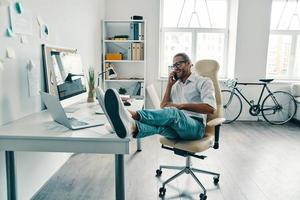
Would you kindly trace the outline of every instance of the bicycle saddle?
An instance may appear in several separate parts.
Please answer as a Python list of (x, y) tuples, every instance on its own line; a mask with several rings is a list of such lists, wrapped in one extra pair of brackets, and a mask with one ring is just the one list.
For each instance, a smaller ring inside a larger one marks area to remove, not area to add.
[(274, 79), (259, 79), (259, 81), (263, 82), (268, 83), (272, 82)]

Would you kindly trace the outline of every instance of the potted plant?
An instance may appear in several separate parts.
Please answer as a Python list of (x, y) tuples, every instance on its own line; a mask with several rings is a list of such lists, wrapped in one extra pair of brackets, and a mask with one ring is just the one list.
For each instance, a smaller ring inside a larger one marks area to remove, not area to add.
[(118, 91), (120, 93), (118, 94), (125, 95), (127, 92), (128, 91), (124, 88), (120, 87)]
[(89, 70), (88, 85), (89, 89), (88, 94), (87, 102), (94, 102), (95, 100), (95, 73), (94, 68), (90, 67)]

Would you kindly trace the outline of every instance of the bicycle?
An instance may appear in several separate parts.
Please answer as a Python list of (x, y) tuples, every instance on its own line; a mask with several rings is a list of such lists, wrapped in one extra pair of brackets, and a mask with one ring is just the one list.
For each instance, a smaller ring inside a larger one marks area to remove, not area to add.
[[(293, 96), (289, 93), (284, 91), (278, 91), (272, 92), (267, 85), (275, 79), (260, 79), (259, 82), (253, 83), (239, 82), (235, 79), (236, 80), (228, 80), (226, 83), (227, 87), (232, 88), (229, 90), (221, 90), (223, 103), (224, 115), (226, 119), (225, 123), (230, 123), (235, 121), (240, 115), (243, 107), (241, 97), (244, 99), (249, 106), (249, 113), (253, 116), (257, 116), (261, 113), (264, 119), (271, 124), (278, 125), (283, 124), (287, 122), (292, 119), (295, 114), (297, 109), (297, 105), (295, 100)], [(255, 104), (254, 100), (249, 100), (242, 94), (241, 90), (237, 86), (239, 85), (261, 85), (263, 86), (257, 103)], [(268, 93), (260, 105), (265, 88)]]

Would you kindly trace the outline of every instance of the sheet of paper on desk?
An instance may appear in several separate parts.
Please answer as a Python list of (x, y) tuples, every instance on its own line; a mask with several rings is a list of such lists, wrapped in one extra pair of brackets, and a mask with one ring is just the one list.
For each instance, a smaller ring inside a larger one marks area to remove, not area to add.
[(40, 67), (35, 65), (35, 63), (31, 60), (30, 60), (27, 67), (28, 83), (29, 92), (29, 96), (31, 97), (39, 95), (39, 91), (41, 90), (40, 75)]

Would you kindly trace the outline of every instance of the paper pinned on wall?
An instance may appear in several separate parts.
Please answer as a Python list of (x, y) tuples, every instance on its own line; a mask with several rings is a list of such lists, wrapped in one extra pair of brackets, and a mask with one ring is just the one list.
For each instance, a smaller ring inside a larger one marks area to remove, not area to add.
[(37, 21), (39, 25), (40, 29), (40, 38), (43, 39), (48, 39), (49, 35), (49, 29), (48, 27), (42, 18), (43, 17), (37, 16)]
[(15, 37), (15, 35), (11, 28), (7, 28), (6, 32), (6, 36), (9, 37)]
[(37, 16), (36, 19), (37, 17), (37, 21), (39, 25), (40, 26), (44, 24), (43, 18), (42, 20), (41, 16)]
[(23, 12), (23, 6), (21, 2), (16, 2), (15, 5), (16, 12), (19, 14), (22, 14)]
[(29, 96), (31, 97), (39, 95), (39, 92), (41, 88), (40, 77), (40, 67), (37, 67), (33, 61), (34, 60), (30, 59), (28, 64), (27, 66), (28, 84), (29, 92)]
[(15, 59), (16, 55), (14, 49), (11, 47), (7, 47), (6, 52), (6, 57), (10, 59)]
[(4, 60), (0, 59), (0, 71), (3, 71), (4, 69)]
[(40, 31), (40, 35), (41, 39), (48, 39), (49, 35), (49, 30), (47, 25), (45, 24), (41, 26)]
[(12, 0), (0, 0), (0, 7), (3, 6), (7, 6), (11, 3), (9, 2), (12, 2)]
[(23, 6), (20, 14), (19, 12), (15, 5), (11, 4), (9, 7), (10, 15), (10, 21), (13, 32), (17, 34), (21, 34), (32, 35), (33, 31), (33, 16), (30, 10), (26, 10), (26, 12), (25, 13)]
[(27, 36), (23, 35), (22, 35), (20, 39), (20, 42), (24, 44), (27, 44), (28, 43), (28, 39)]

